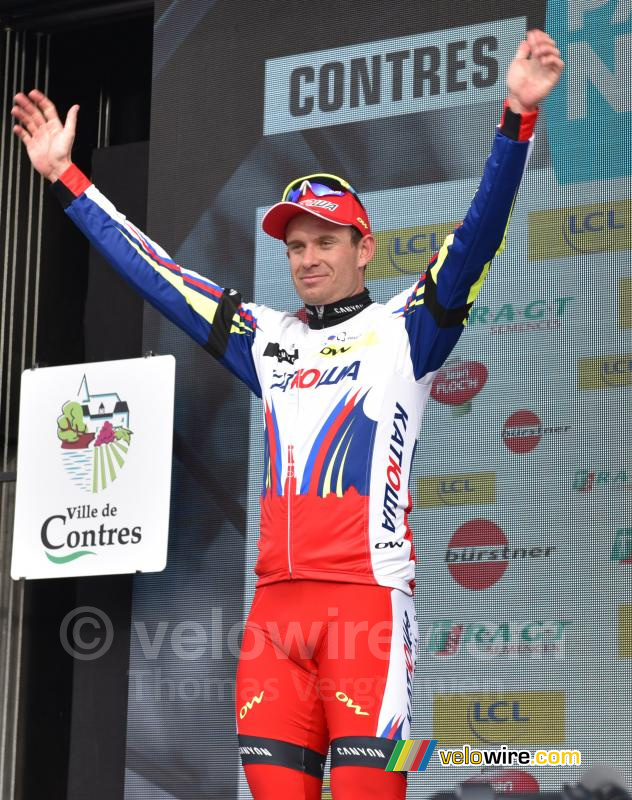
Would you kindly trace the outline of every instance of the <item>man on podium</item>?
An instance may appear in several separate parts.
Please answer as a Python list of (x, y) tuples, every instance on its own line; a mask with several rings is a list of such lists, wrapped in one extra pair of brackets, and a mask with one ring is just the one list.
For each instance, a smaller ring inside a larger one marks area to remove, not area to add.
[(530, 30), (506, 73), (508, 93), (480, 185), (462, 224), (449, 235), (415, 284), (383, 305), (373, 302), (365, 286), (365, 270), (376, 249), (370, 221), (358, 194), (345, 179), (324, 172), (294, 179), (261, 221), (264, 231), (285, 244), (290, 274), (306, 312), (297, 316), (243, 301), (239, 292), (176, 264), (162, 248), (127, 220), (70, 160), (79, 106), (72, 106), (63, 125), (51, 100), (37, 90), (14, 97), (15, 134), (22, 140), (34, 168), (46, 178), (71, 219), (132, 286), (262, 398), (265, 456), (256, 591), (245, 629), (236, 687), (236, 719), (243, 765), (254, 799), (320, 798), (325, 759), (331, 746), (331, 785), (335, 800), (406, 797), (406, 773), (385, 770), (397, 740), (410, 738), (413, 674), (418, 636), (413, 597), (415, 570), (413, 536), (406, 519), (411, 508), (408, 480), (417, 435), (434, 376), (457, 343), (494, 256), (503, 249), (510, 217), (529, 154), (539, 105), (559, 81), (563, 66), (556, 44), (544, 31)]

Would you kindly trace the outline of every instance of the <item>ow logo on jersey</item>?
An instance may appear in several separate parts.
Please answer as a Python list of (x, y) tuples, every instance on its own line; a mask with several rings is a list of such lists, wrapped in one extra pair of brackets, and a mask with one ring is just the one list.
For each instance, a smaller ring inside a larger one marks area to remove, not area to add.
[(370, 346), (376, 345), (378, 341), (377, 335), (375, 331), (369, 331), (368, 333), (360, 337), (357, 341), (343, 344), (327, 342), (320, 351), (321, 356), (330, 356), (344, 355), (350, 352), (355, 351)]
[(273, 372), (273, 378), (278, 382), (272, 383), (270, 389), (279, 388), (284, 392), (288, 389), (307, 389), (327, 385), (334, 385), (346, 378), (356, 381), (360, 367), (360, 361), (356, 361), (347, 366), (335, 366), (325, 370), (311, 369), (303, 369), (290, 373), (283, 373)]
[(247, 713), (254, 707), (255, 704), (261, 704), (264, 693), (263, 690), (259, 695), (255, 695), (252, 699), (246, 702), (241, 708), (239, 713), (240, 719), (244, 719)]
[(350, 697), (341, 691), (337, 691), (335, 697), (341, 702), (345, 704), (348, 708), (353, 709), (356, 715), (364, 715), (368, 716), (369, 713), (361, 710), (361, 706), (357, 705)]

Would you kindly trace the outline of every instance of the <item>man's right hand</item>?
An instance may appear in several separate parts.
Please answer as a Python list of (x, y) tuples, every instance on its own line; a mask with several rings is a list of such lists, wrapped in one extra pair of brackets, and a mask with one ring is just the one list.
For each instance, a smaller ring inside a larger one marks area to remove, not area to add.
[(51, 100), (38, 90), (32, 90), (28, 94), (18, 93), (14, 99), (14, 105), (11, 111), (12, 116), (22, 124), (13, 126), (13, 131), (23, 142), (33, 166), (39, 173), (52, 182), (56, 180), (72, 164), (71, 157), (72, 144), (74, 140), (79, 106), (74, 104), (68, 112), (64, 126), (62, 124), (56, 109)]

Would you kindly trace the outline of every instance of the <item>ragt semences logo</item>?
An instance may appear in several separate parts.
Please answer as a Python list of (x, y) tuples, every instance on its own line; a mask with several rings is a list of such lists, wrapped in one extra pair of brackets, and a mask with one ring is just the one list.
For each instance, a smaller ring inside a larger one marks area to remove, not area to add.
[(73, 483), (88, 492), (97, 493), (103, 490), (116, 479), (125, 462), (131, 442), (132, 432), (129, 428), (129, 411), (127, 403), (116, 393), (90, 394), (87, 379), (84, 375), (76, 397), (65, 402), (62, 407), (62, 413), (57, 420), (57, 436), (61, 443), (63, 465)]
[(472, 621), (461, 618), (444, 618), (432, 621), (428, 626), (426, 637), (427, 653), (436, 658), (451, 658), (462, 655), (479, 659), (530, 657), (540, 659), (547, 657), (559, 659), (563, 657), (567, 628), (572, 624), (572, 620), (559, 618), (527, 619), (516, 619), (501, 622), (479, 619)]

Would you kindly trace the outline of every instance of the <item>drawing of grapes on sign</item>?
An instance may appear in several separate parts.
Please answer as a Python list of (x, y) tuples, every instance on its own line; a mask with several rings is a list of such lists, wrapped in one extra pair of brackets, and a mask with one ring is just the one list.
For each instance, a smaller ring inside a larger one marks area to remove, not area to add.
[(121, 400), (118, 393), (90, 394), (85, 374), (75, 399), (67, 401), (62, 408), (62, 413), (57, 420), (57, 437), (61, 441), (62, 457), (65, 469), (73, 483), (88, 492), (97, 493), (105, 489), (116, 479), (124, 465), (131, 442), (132, 432), (129, 427), (129, 410), (126, 402)]

